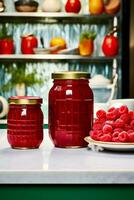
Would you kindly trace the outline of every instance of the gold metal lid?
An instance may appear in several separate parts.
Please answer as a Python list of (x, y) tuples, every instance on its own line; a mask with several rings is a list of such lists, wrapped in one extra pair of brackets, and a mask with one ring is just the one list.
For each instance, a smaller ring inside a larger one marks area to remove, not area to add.
[(61, 71), (63, 72), (58, 72), (52, 73), (52, 79), (89, 79), (90, 77), (90, 73), (86, 72), (76, 71)]
[(41, 104), (42, 102), (42, 98), (33, 96), (11, 96), (8, 101), (9, 101), (10, 104), (13, 104), (26, 105)]

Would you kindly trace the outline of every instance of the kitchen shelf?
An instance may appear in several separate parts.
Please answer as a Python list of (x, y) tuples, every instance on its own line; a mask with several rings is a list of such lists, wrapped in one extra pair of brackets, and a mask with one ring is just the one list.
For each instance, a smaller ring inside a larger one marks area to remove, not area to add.
[(96, 57), (92, 56), (88, 57), (83, 57), (79, 55), (63, 55), (59, 54), (61, 55), (54, 54), (56, 55), (50, 54), (51, 55), (46, 54), (44, 55), (40, 54), (28, 55), (16, 54), (12, 54), (14, 55), (0, 55), (0, 61), (24, 61), (22, 62), (27, 61), (51, 61), (53, 60), (54, 62), (59, 61), (73, 61), (88, 62), (92, 62), (94, 63), (101, 62), (105, 63), (106, 62), (112, 63), (114, 58), (115, 59), (120, 60), (120, 56), (114, 57), (106, 57), (102, 56)]
[[(85, 22), (89, 23), (102, 23), (107, 22), (108, 19), (112, 19), (115, 17), (120, 17), (119, 13), (115, 15), (111, 14), (92, 15), (88, 14), (77, 14), (61, 12), (56, 13), (40, 12), (3, 12), (5, 13), (0, 13), (0, 20), (3, 22), (7, 22), (7, 20), (11, 22), (18, 22), (16, 21), (20, 22), (20, 20), (26, 22), (25, 20), (27, 19), (27, 22), (31, 21), (29, 22), (35, 23), (39, 20), (41, 22), (53, 23), (58, 21), (67, 22), (69, 21), (69, 23), (77, 22), (81, 23)], [(35, 21), (32, 20), (35, 19)]]

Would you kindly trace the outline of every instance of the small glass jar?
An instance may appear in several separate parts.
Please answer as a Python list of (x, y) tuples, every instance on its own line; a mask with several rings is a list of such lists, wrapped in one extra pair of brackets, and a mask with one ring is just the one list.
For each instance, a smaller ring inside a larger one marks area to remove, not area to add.
[(85, 72), (75, 72), (69, 71), (71, 72), (62, 72), (52, 73), (52, 77), (54, 80), (54, 84), (49, 93), (49, 134), (53, 142), (56, 147), (67, 148), (85, 147), (88, 144), (84, 141), (84, 137), (88, 136), (90, 131), (92, 127), (93, 119), (93, 94), (91, 88), (89, 87), (89, 83), (88, 79), (90, 78), (90, 74)]
[(8, 141), (12, 148), (24, 149), (28, 149), (39, 148), (40, 145), (43, 139), (43, 114), (41, 108), (42, 99), (40, 97), (26, 96), (15, 96), (9, 98), (9, 108), (7, 124), (8, 124), (7, 137)]

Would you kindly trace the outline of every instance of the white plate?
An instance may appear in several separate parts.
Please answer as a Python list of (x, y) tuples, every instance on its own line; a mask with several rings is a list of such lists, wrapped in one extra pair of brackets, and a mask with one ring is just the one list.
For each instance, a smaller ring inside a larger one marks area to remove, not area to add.
[(58, 49), (60, 47), (58, 46), (53, 46), (55, 47), (43, 48), (35, 48), (33, 49), (35, 54), (50, 54), (52, 50), (53, 51), (54, 51)]
[(116, 151), (134, 151), (134, 143), (122, 143), (112, 142), (108, 142), (96, 141), (94, 140), (89, 136), (84, 138), (86, 142), (90, 143), (89, 144), (89, 147), (95, 150), (95, 147), (97, 147), (97, 151), (101, 150), (99, 151), (101, 151), (105, 149)]
[(66, 49), (58, 51), (58, 54), (65, 54), (76, 55), (80, 54), (78, 52), (78, 48), (69, 48), (67, 49)]

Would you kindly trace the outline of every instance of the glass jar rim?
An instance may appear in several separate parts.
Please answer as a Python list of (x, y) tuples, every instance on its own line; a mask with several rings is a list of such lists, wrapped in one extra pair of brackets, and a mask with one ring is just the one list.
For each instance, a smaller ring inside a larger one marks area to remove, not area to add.
[(42, 104), (43, 101), (42, 98), (41, 98), (37, 96), (11, 96), (8, 100), (9, 104), (16, 104), (23, 105), (21, 104), (25, 105), (38, 104)]
[(76, 71), (60, 71), (62, 72), (58, 72), (52, 73), (52, 79), (89, 79), (90, 77), (90, 73), (86, 72)]

